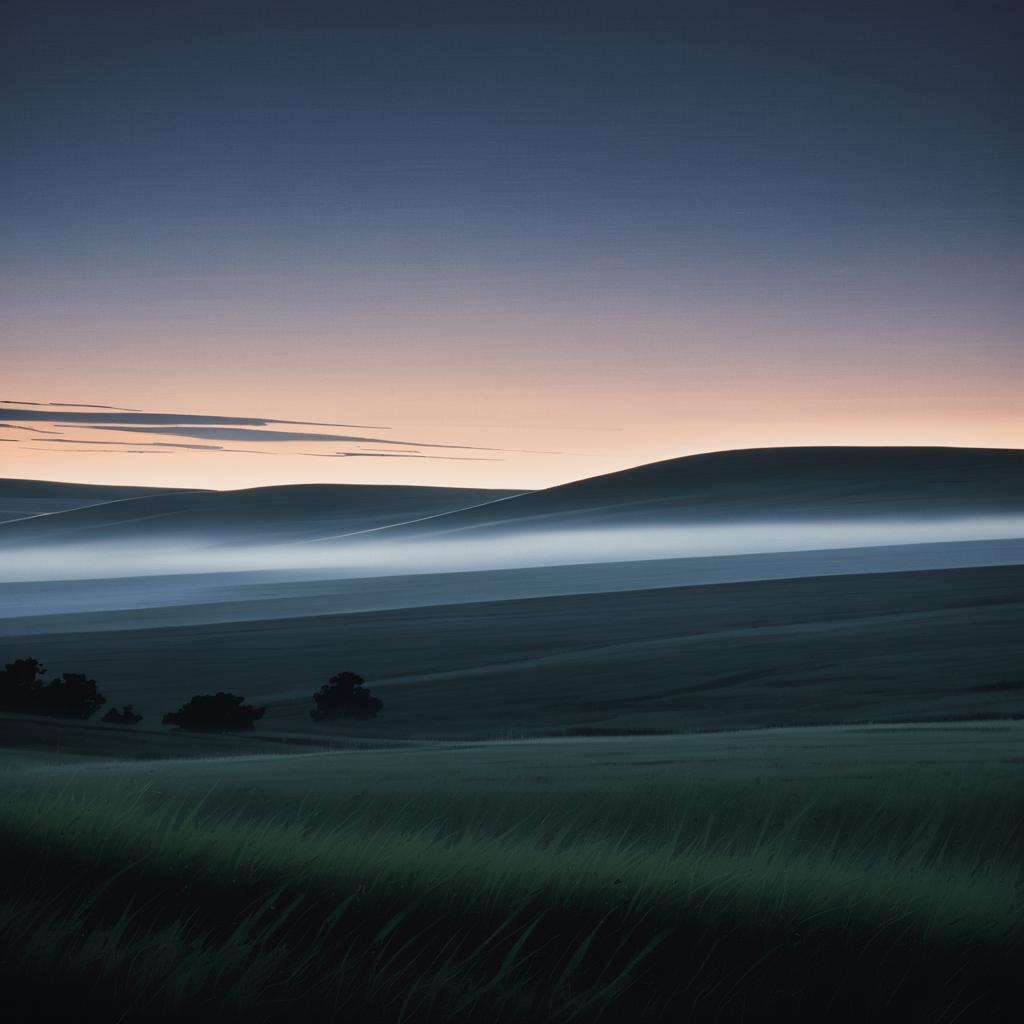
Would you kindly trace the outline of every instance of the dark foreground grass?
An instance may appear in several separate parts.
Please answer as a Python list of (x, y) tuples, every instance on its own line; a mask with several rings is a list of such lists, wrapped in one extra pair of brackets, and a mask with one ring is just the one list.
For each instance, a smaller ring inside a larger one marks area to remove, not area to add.
[[(791, 1019), (953, 1021), (1013, 1019), (1021, 953), (1024, 870), (1020, 773), (990, 773), (984, 746), (1000, 734), (966, 730), (978, 758), (942, 756), (943, 732), (884, 731), (878, 757), (897, 767), (816, 779), (783, 756), (742, 776), (679, 774), (679, 759), (709, 753), (710, 739), (637, 737), (638, 749), (602, 740), (417, 751), (279, 758), (180, 764), (8, 771), (0, 811), (6, 897), (0, 927), (5, 993), (39, 1019), (72, 993), (80, 1007), (110, 1020), (178, 1020), (186, 1014), (253, 1020), (422, 1021), (761, 1020), (778, 1011)], [(537, 765), (579, 765), (580, 750), (606, 773), (537, 783)], [(246, 777), (292, 781), (254, 793), (239, 784)], [(913, 772), (891, 747), (911, 743)], [(365, 787), (375, 770), (382, 781), (376, 794)]]

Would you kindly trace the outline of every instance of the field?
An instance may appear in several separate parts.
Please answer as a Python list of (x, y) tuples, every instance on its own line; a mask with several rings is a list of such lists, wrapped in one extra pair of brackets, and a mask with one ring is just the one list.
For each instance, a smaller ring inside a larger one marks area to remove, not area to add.
[[(55, 970), (98, 1009), (127, 1005), (158, 1017), (217, 1003), (220, 1012), (264, 1020), (299, 1006), (312, 1020), (352, 1014), (369, 1019), (668, 1019), (759, 1019), (773, 1005), (853, 1021), (899, 1010), (915, 1020), (954, 1021), (971, 1014), (1006, 1012), (1022, 937), (1024, 725), (1004, 723), (763, 730), (743, 733), (412, 745), (397, 748), (209, 758), (164, 738), (170, 760), (111, 761), (90, 756), (65, 737), (61, 755), (7, 753), (1, 821), (10, 894), (4, 928), (6, 969), (44, 980)], [(31, 988), (42, 1013), (47, 988)]]
[[(974, 481), (960, 478), (974, 457), (934, 450), (913, 473), (915, 455), (898, 449), (875, 481), (864, 452), (795, 488), (813, 452), (769, 459), (752, 483), (734, 484), (727, 459), (658, 467), (481, 504), (479, 492), (310, 488), (156, 493), (34, 514), (27, 502), (62, 502), (60, 488), (11, 488), (25, 515), (0, 527), (7, 580), (0, 598), (0, 664), (31, 655), (56, 672), (87, 672), (115, 706), (131, 702), (145, 717), (132, 727), (0, 712), (1, 846), (0, 972), (20, 1020), (51, 1019), (72, 993), (81, 1013), (111, 1020), (178, 1021), (184, 1014), (242, 1021), (613, 1022), (897, 1019), (942, 1024), (1011, 1019), (1017, 1007), (1024, 920), (1024, 566), (1016, 453), (983, 455)], [(774, 526), (739, 526), (703, 556), (623, 557), (622, 533), (591, 534), (587, 522), (630, 523), (652, 537), (688, 494), (697, 518), (743, 514), (747, 492), (775, 511), (802, 508), (841, 519), (802, 522), (810, 547), (777, 547)], [(230, 690), (267, 709), (251, 733), (192, 734), (161, 725), (161, 717), (198, 693)], [(378, 718), (313, 721), (313, 692), (340, 670), (358, 671), (385, 706)], [(922, 512), (945, 493), (958, 518), (937, 527)], [(564, 551), (546, 530), (553, 518), (568, 532)], [(426, 550), (454, 565), (441, 572), (421, 559)], [(533, 562), (509, 562), (536, 541)], [(731, 550), (737, 536), (764, 550)], [(897, 532), (889, 519), (912, 503)], [(332, 530), (355, 531), (336, 546)]]
[[(37, 656), (54, 671), (84, 670), (103, 682), (113, 701), (135, 703), (151, 723), (204, 686), (232, 690), (270, 706), (262, 731), (310, 732), (311, 693), (332, 674), (345, 668), (360, 672), (387, 703), (380, 721), (329, 730), (397, 738), (478, 738), (587, 729), (689, 729), (888, 720), (928, 720), (1024, 713), (1021, 667), (1024, 663), (1024, 569), (1016, 565), (922, 572), (846, 575), (413, 607), (381, 611), (138, 628), (134, 613), (95, 614), (108, 627), (69, 632), (17, 633), (21, 619), (8, 619), (0, 642), (10, 657)], [(119, 617), (135, 628), (115, 629)]]

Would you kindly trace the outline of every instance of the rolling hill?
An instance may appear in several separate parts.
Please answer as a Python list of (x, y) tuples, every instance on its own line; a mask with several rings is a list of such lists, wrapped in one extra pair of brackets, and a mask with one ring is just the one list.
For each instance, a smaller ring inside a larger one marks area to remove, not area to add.
[(518, 492), (438, 487), (313, 484), (276, 486), (228, 491), (177, 491), (125, 496), (117, 500), (70, 510), (58, 516), (0, 524), (0, 547), (67, 543), (96, 545), (108, 543), (181, 543), (194, 546), (280, 543), (373, 529), (499, 499)]
[(491, 533), (537, 528), (556, 530), (632, 526), (778, 520), (916, 518), (988, 515), (1018, 515), (1024, 513), (1024, 450), (921, 447), (796, 447), (735, 450), (690, 456), (658, 462), (521, 495), (492, 506), (460, 511), (426, 522), (398, 528), (390, 533), (401, 536), (462, 532)]
[[(62, 515), (1, 524), (0, 547), (38, 543), (177, 542), (224, 545), (332, 541), (367, 531), (380, 531), (375, 538), (400, 540), (469, 533), (474, 536), (528, 531), (783, 521), (889, 520), (1024, 515), (1024, 451), (1005, 449), (820, 447), (739, 450), (681, 457), (532, 492), (420, 487), (322, 484), (277, 486), (231, 491), (131, 491), (121, 488), (48, 492), (46, 487), (67, 488), (78, 485), (38, 485), (38, 501), (66, 502)], [(88, 507), (71, 508), (76, 500)]]
[(54, 671), (87, 671), (114, 702), (132, 702), (151, 720), (195, 693), (226, 689), (273, 706), (259, 731), (317, 732), (308, 715), (311, 693), (330, 675), (345, 668), (361, 672), (386, 702), (380, 721), (327, 727), (327, 734), (396, 737), (487, 737), (510, 730), (543, 733), (583, 729), (681, 729), (1008, 716), (1024, 713), (1024, 634), (1024, 566), (830, 576), (506, 600), (351, 613), (94, 631), (75, 623), (28, 635), (11, 619), (0, 641), (0, 665), (17, 657), (36, 656)]
[(101, 485), (8, 478), (0, 480), (0, 523), (75, 509), (115, 501), (176, 493), (175, 489)]
[[(365, 674), (388, 701), (381, 722), (360, 725), (361, 735), (481, 737), (512, 728), (540, 734), (567, 729), (676, 729), (1021, 714), (1022, 532), (993, 539), (829, 551), (750, 549), (741, 556), (616, 561), (612, 544), (595, 545), (589, 566), (560, 564), (573, 536), (601, 528), (838, 520), (899, 521), (913, 534), (931, 517), (1002, 517), (1013, 526), (1024, 515), (1024, 451), (868, 448), (759, 449), (677, 459), (526, 494), (441, 488), (324, 485), (139, 495), (0, 527), (3, 558), (66, 574), (75, 545), (103, 570), (120, 542), (134, 559), (151, 551), (165, 552), (165, 575), (47, 582), (45, 575), (14, 576), (0, 611), (0, 661), (39, 656), (54, 670), (93, 673), (113, 699), (132, 701), (153, 717), (200, 688), (228, 688), (274, 706), (274, 728), (309, 734), (308, 695), (327, 675), (347, 667)], [(493, 558), (508, 530), (536, 546), (551, 537), (544, 564), (504, 570), (455, 563), (459, 548), (477, 547)], [(238, 550), (238, 569), (255, 570), (260, 546), (314, 553), (303, 571), (290, 578), (269, 561), (258, 571), (230, 573), (211, 553)], [(406, 569), (387, 549), (425, 550), (443, 569)], [(202, 550), (188, 579), (177, 563), (177, 544)], [(341, 539), (344, 557), (331, 564), (329, 547), (298, 542)]]

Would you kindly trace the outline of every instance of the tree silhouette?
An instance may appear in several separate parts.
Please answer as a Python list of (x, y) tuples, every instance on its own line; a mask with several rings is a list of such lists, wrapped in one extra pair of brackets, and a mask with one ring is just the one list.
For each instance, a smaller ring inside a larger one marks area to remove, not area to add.
[(47, 682), (43, 678), (47, 670), (35, 659), (27, 658), (8, 663), (0, 673), (0, 707), (6, 710), (70, 718), (87, 719), (107, 700), (98, 690), (96, 681), (80, 673), (66, 673)]
[(36, 710), (42, 699), (41, 694), (45, 686), (44, 677), (47, 671), (37, 659), (25, 658), (6, 664), (0, 675), (0, 708), (12, 711), (25, 711)]
[(311, 717), (318, 721), (346, 718), (366, 719), (374, 717), (383, 709), (383, 703), (379, 698), (373, 697), (365, 687), (363, 677), (351, 672), (343, 672), (334, 676), (313, 695), (317, 707), (310, 712)]
[(214, 694), (196, 695), (176, 712), (169, 712), (163, 716), (162, 722), (184, 730), (221, 733), (225, 732), (252, 730), (255, 721), (263, 717), (266, 709), (243, 704), (245, 697), (223, 692)]
[(135, 713), (133, 705), (124, 705), (120, 711), (116, 708), (112, 708), (103, 716), (102, 721), (111, 724), (132, 725), (136, 724), (144, 718), (141, 714)]
[(106, 703), (106, 698), (98, 692), (96, 681), (80, 673), (63, 673), (60, 679), (51, 680), (44, 689), (46, 713), (57, 716), (85, 719), (89, 717), (102, 705)]

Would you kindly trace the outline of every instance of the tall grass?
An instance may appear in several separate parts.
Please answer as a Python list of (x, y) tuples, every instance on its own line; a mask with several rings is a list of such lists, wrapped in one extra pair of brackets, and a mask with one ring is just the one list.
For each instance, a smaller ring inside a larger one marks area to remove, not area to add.
[[(99, 792), (23, 779), (0, 802), (6, 873), (17, 893), (0, 918), (0, 937), (8, 966), (22, 977), (58, 961), (69, 977), (91, 979), (93, 997), (165, 1009), (215, 1000), (221, 1011), (249, 1015), (303, 1004), (307, 1016), (332, 1019), (343, 1011), (386, 1020), (658, 1018), (670, 1011), (719, 1020), (777, 998), (830, 1010), (831, 1019), (893, 1007), (909, 996), (936, 1021), (960, 1019), (978, 999), (991, 1010), (1021, 951), (1024, 880), (1019, 817), (1005, 793), (957, 793), (938, 785), (862, 798), (822, 790), (795, 803), (753, 791), (723, 804), (723, 790), (644, 790), (537, 800), (509, 786), (498, 800), (423, 789), (317, 807), (244, 809), (207, 786), (168, 795), (124, 781), (107, 781)], [(914, 987), (931, 978), (925, 999)]]
[[(31, 982), (52, 977), (58, 964), (62, 983), (77, 990), (80, 1003), (106, 1011), (109, 1019), (174, 1019), (187, 1012), (216, 1011), (220, 1019), (288, 1019), (298, 1014), (314, 1019), (344, 1019), (351, 1011), (364, 1020), (460, 1020), (484, 1012), (490, 1020), (523, 1019), (568, 1022), (598, 1018), (634, 981), (629, 967), (643, 960), (643, 951), (601, 980), (576, 991), (576, 969), (586, 953), (593, 934), (577, 939), (549, 963), (538, 966), (535, 955), (524, 948), (537, 924), (501, 926), (470, 950), (453, 939), (431, 943), (424, 934), (404, 937), (397, 931), (407, 914), (399, 913), (368, 935), (353, 915), (351, 900), (344, 900), (319, 922), (297, 911), (299, 900), (282, 907), (274, 893), (222, 935), (188, 916), (152, 925), (143, 910), (129, 909), (104, 922), (95, 895), (66, 910), (57, 900), (17, 899), (0, 908), (0, 933), (4, 938), (7, 981), (16, 980), (41, 1009), (48, 1008), (46, 994), (32, 991)], [(300, 937), (296, 927), (309, 923), (309, 934)], [(64, 1002), (68, 988), (49, 1004)]]
[(642, 832), (615, 822), (607, 807), (551, 805), (515, 816), (504, 802), (467, 811), (458, 798), (422, 797), (413, 803), (360, 801), (336, 822), (313, 815), (282, 820), (206, 808), (212, 793), (155, 806), (147, 805), (146, 794), (117, 787), (97, 795), (68, 790), (40, 801), (32, 791), (0, 802), (0, 827), (42, 848), (71, 850), (86, 863), (144, 862), (151, 873), (188, 869), (191, 879), (266, 887), (299, 882), (307, 891), (353, 893), (370, 902), (383, 896), (417, 899), (445, 911), (505, 912), (537, 899), (547, 908), (574, 911), (626, 905), (670, 921), (697, 905), (750, 919), (832, 913), (849, 925), (897, 916), (928, 934), (1009, 932), (1019, 923), (1021, 868), (1009, 830), (996, 833), (998, 814), (977, 814), (972, 842), (964, 844), (965, 810), (934, 802), (886, 833), (879, 812), (844, 823), (820, 811), (814, 799), (782, 816), (770, 807), (740, 828), (707, 817), (700, 823), (684, 798), (645, 794), (645, 816), (656, 825)]

